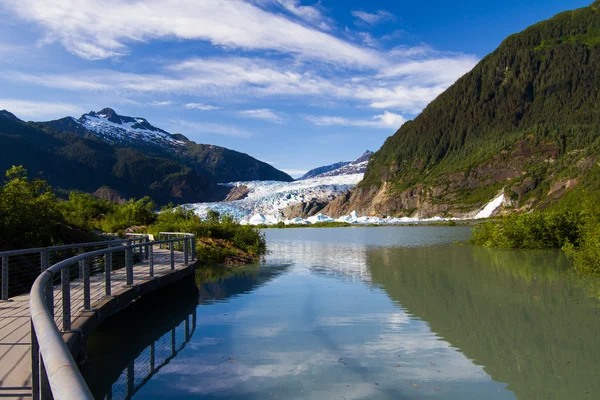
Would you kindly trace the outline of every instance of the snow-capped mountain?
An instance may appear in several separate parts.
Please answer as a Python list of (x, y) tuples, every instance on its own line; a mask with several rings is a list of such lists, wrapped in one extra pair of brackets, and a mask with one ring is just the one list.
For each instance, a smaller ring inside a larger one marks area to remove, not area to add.
[(316, 168), (310, 170), (305, 174), (296, 180), (303, 180), (312, 178), (331, 171), (336, 170), (349, 164), (351, 163), (349, 162), (339, 162), (333, 164)]
[(327, 177), (345, 175), (364, 174), (370, 158), (373, 153), (368, 150), (354, 161), (348, 162), (341, 162), (327, 166), (319, 167), (309, 171), (305, 175), (297, 180), (301, 180), (310, 178)]
[(60, 132), (74, 133), (85, 138), (93, 137), (118, 148), (127, 148), (153, 156), (165, 157), (174, 160), (183, 165), (213, 176), (220, 183), (245, 180), (272, 180), (293, 181), (292, 177), (268, 164), (260, 161), (246, 154), (221, 147), (208, 144), (200, 144), (192, 141), (180, 134), (172, 134), (153, 125), (145, 118), (119, 115), (112, 108), (105, 108), (98, 112), (92, 111), (83, 115), (79, 118), (67, 117), (57, 120), (42, 123)]
[(124, 116), (118, 115), (112, 108), (106, 108), (98, 112), (92, 111), (83, 115), (78, 119), (73, 118), (73, 122), (80, 125), (89, 131), (94, 133), (99, 137), (110, 142), (140, 143), (141, 144), (152, 145), (169, 148), (183, 145), (185, 138), (180, 135), (173, 135), (163, 130), (152, 125), (145, 118)]

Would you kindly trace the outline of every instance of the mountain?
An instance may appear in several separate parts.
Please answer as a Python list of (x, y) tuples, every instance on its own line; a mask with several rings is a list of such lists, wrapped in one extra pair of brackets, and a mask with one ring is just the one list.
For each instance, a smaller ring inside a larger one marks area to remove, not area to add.
[(78, 120), (71, 117), (63, 118), (59, 120), (47, 122), (48, 125), (60, 131), (68, 131), (84, 135), (90, 133), (108, 142), (129, 145), (157, 147), (167, 150), (175, 147), (184, 145), (184, 141), (176, 138), (169, 133), (152, 125), (145, 119), (118, 115), (112, 108), (106, 108), (98, 112), (93, 111), (83, 115)]
[(364, 174), (369, 160), (373, 152), (368, 150), (356, 160), (349, 162), (339, 162), (331, 165), (319, 167), (311, 170), (297, 180), (302, 180), (311, 178), (343, 175), (356, 174)]
[(477, 66), (429, 104), (417, 118), (404, 124), (371, 158), (363, 180), (353, 191), (338, 198), (322, 211), (330, 215), (343, 215), (356, 208), (359, 213), (400, 216), (467, 216), (498, 195), (504, 192), (504, 212), (522, 211), (543, 208), (558, 202), (574, 201), (584, 191), (600, 194), (599, 180), (600, 118), (600, 0), (588, 7), (565, 12), (505, 39), (499, 48), (479, 62)]
[(108, 108), (99, 112), (86, 114), (79, 119), (67, 118), (43, 123), (23, 122), (8, 111), (0, 111), (0, 170), (6, 170), (13, 165), (24, 165), (32, 176), (41, 175), (60, 192), (76, 190), (92, 193), (113, 199), (139, 198), (149, 194), (158, 204), (215, 201), (223, 199), (229, 191), (217, 183), (242, 178), (246, 180), (277, 179), (293, 181), (288, 175), (245, 154), (216, 146), (197, 144), (180, 135), (173, 135), (149, 124), (145, 119), (120, 116)]
[(351, 163), (349, 162), (345, 162), (341, 161), (330, 165), (318, 167), (310, 170), (305, 174), (296, 180), (303, 180), (312, 178), (324, 173), (332, 171), (338, 169), (347, 165)]
[(146, 118), (123, 116), (118, 114), (109, 107), (97, 112), (92, 111), (83, 115), (78, 119), (70, 117), (42, 123), (61, 132), (71, 132), (87, 138), (93, 137), (120, 148), (125, 147), (162, 157), (170, 158), (196, 169), (209, 173), (220, 183), (249, 180), (269, 180), (292, 181), (290, 176), (268, 164), (255, 159), (249, 155), (217, 146), (196, 143), (187, 139), (184, 135), (171, 133), (151, 125)]

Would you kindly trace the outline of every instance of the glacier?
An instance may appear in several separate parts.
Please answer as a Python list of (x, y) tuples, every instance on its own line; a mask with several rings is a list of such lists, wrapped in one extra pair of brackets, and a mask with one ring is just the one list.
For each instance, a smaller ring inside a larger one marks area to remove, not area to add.
[(189, 204), (185, 206), (192, 208), (199, 216), (205, 216), (209, 210), (217, 211), (222, 214), (228, 214), (243, 223), (250, 223), (254, 225), (265, 224), (275, 224), (283, 221), (281, 214), (286, 207), (305, 202), (310, 202), (320, 200), (330, 200), (352, 188), (362, 180), (363, 174), (352, 174), (335, 176), (314, 178), (292, 182), (270, 181), (260, 181), (238, 182), (223, 184), (223, 186), (232, 187), (246, 186), (249, 190), (247, 197), (240, 200), (221, 202)]
[(355, 211), (348, 215), (335, 219), (323, 214), (319, 214), (306, 218), (285, 219), (282, 212), (285, 208), (296, 204), (321, 200), (329, 200), (353, 188), (362, 180), (363, 174), (351, 174), (347, 175), (323, 176), (291, 182), (269, 181), (256, 181), (227, 183), (222, 185), (230, 188), (244, 186), (249, 189), (247, 197), (240, 200), (221, 202), (187, 204), (186, 207), (193, 209), (196, 214), (202, 217), (206, 216), (209, 210), (217, 211), (223, 215), (227, 214), (231, 216), (242, 224), (257, 225), (275, 225), (281, 223), (288, 225), (298, 224), (307, 225), (318, 223), (335, 222), (369, 225), (389, 225), (466, 220), (489, 218), (503, 203), (505, 199), (503, 192), (498, 195), (480, 210), (475, 212), (468, 218), (445, 218), (436, 216), (431, 218), (393, 217), (361, 216)]

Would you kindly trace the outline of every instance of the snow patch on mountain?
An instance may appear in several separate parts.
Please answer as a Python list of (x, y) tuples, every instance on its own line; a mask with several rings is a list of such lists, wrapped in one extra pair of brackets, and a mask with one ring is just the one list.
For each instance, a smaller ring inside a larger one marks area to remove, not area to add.
[(138, 143), (170, 148), (183, 145), (185, 142), (165, 131), (152, 126), (145, 118), (121, 116), (117, 114), (111, 109), (106, 108), (99, 112), (92, 112), (85, 114), (79, 119), (73, 119), (74, 121), (103, 139), (112, 142)]

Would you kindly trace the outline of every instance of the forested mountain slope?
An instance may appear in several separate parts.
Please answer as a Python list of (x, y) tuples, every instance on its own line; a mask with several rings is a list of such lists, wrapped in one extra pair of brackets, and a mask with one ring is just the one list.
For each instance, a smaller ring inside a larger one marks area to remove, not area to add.
[(600, 127), (600, 2), (596, 1), (589, 7), (562, 13), (507, 38), (498, 48), (429, 105), (416, 119), (405, 124), (372, 156), (364, 179), (354, 191), (334, 201), (325, 211), (331, 215), (346, 214), (355, 208), (361, 213), (386, 215), (449, 216), (464, 216), (477, 209), (503, 190), (507, 199), (505, 206), (508, 211), (543, 207), (585, 190), (593, 193), (600, 190), (598, 158)]
[(223, 194), (214, 177), (207, 173), (199, 171), (172, 160), (142, 153), (129, 148), (119, 148), (97, 139), (82, 137), (74, 133), (59, 132), (43, 124), (33, 123), (26, 123), (8, 113), (0, 115), (0, 170), (4, 171), (15, 165), (23, 165), (33, 177), (39, 173), (54, 187), (65, 191), (74, 190), (93, 193), (97, 191), (123, 198), (150, 196), (160, 204), (189, 201), (195, 199), (206, 201), (218, 199)]

